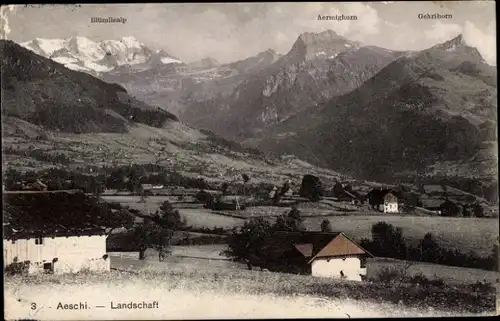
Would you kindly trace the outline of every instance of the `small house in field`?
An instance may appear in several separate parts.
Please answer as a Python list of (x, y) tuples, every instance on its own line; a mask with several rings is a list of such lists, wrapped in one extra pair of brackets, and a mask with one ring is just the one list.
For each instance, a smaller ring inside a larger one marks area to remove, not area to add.
[(427, 198), (423, 198), (421, 199), (422, 207), (425, 209), (431, 211), (436, 214), (440, 215), (441, 213), (441, 205), (446, 201), (441, 199)]
[(384, 206), (383, 209), (384, 213), (399, 213), (398, 203), (398, 199), (396, 195), (392, 192), (388, 192), (388, 193), (384, 195), (383, 202)]
[(164, 191), (164, 185), (145, 184), (141, 184), (141, 189), (145, 194), (150, 195), (158, 195), (163, 193)]
[(363, 199), (356, 193), (348, 191), (344, 191), (342, 195), (338, 197), (338, 199), (339, 201), (348, 202), (352, 204), (353, 205), (359, 205), (363, 204)]
[(48, 190), (48, 186), (39, 180), (34, 181), (36, 182), (28, 183), (24, 184), (24, 185), (22, 188), (22, 190), (31, 191), (46, 191)]
[[(86, 223), (84, 215), (70, 211), (62, 212), (55, 206), (52, 213), (50, 206), (60, 198), (56, 195), (68, 194), (67, 192), (61, 193), (43, 192), (39, 193), (33, 192), (5, 192), (4, 194), (3, 251), (4, 268), (13, 263), (24, 263), (29, 273), (46, 272), (53, 273), (76, 272), (86, 269), (96, 271), (108, 271), (110, 267), (110, 261), (106, 252), (106, 232), (104, 227)], [(68, 202), (72, 204), (82, 204), (78, 200), (86, 196), (82, 194), (74, 198), (65, 198), (60, 202)], [(31, 209), (30, 206), (34, 206), (36, 210)]]
[(283, 196), (288, 197), (294, 196), (293, 195), (293, 190), (294, 189), (290, 188), (284, 192)]
[(374, 189), (368, 193), (366, 197), (373, 209), (386, 213), (399, 213), (399, 203), (401, 198), (398, 192), (392, 189)]
[(361, 281), (366, 274), (366, 258), (374, 256), (342, 232), (333, 232), (329, 233), (317, 232), (295, 232), (280, 231), (273, 233), (265, 242), (264, 250), (270, 255), (271, 269), (284, 272), (304, 274), (308, 274), (318, 277), (328, 277), (341, 279)]
[(147, 184), (141, 184), (141, 188), (144, 190), (159, 190), (164, 189), (164, 185)]
[(269, 199), (273, 199), (278, 191), (278, 189), (275, 185), (272, 190), (268, 193), (268, 197)]
[(222, 195), (222, 192), (218, 191), (206, 190), (200, 190), (195, 196), (196, 200), (203, 204), (210, 204), (216, 202), (218, 198)]

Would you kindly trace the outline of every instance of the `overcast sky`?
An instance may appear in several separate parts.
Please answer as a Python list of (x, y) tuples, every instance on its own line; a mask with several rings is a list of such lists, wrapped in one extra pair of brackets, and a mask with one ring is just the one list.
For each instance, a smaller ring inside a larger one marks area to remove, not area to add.
[[(493, 1), (389, 2), (343, 3), (256, 3), (182, 4), (134, 4), (82, 5), (78, 8), (73, 5), (17, 6), (2, 7), (2, 37), (21, 43), (35, 38), (63, 38), (71, 36), (84, 36), (95, 40), (118, 39), (124, 36), (135, 36), (138, 40), (155, 49), (163, 49), (182, 60), (188, 62), (210, 56), (222, 63), (243, 59), (271, 48), (281, 53), (286, 53), (300, 34), (307, 31), (314, 32), (330, 29), (350, 39), (395, 50), (412, 50), (423, 49), (452, 38), (461, 33), (469, 44), (476, 47), (489, 63), (496, 64), (496, 50), (495, 6)], [(317, 21), (318, 14), (325, 15), (345, 14), (358, 16), (358, 21)], [(128, 21), (123, 24), (90, 24), (90, 17), (124, 17)], [(453, 18), (445, 20), (423, 20), (418, 18), (419, 13), (453, 14)]]

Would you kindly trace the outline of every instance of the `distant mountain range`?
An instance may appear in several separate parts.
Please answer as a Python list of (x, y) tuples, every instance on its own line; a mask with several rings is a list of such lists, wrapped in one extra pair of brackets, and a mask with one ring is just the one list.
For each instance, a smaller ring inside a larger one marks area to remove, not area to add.
[(357, 42), (351, 41), (330, 30), (318, 34), (308, 33), (301, 34), (287, 55), (282, 55), (271, 49), (240, 61), (220, 65), (212, 58), (207, 58), (195, 63), (188, 64), (186, 69), (164, 68), (156, 68), (134, 73), (113, 71), (101, 74), (104, 81), (122, 84), (131, 94), (148, 103), (170, 111), (186, 122), (196, 127), (206, 129), (232, 140), (240, 141), (253, 136), (265, 128), (281, 122), (298, 112), (314, 107), (331, 98), (353, 90), (403, 53), (372, 46), (364, 46)]
[(64, 39), (50, 39), (38, 38), (20, 44), (24, 47), (31, 50), (37, 54), (55, 61), (64, 65), (68, 68), (74, 70), (87, 72), (96, 75), (104, 72), (108, 72), (120, 66), (131, 68), (133, 70), (143, 70), (166, 64), (181, 64), (181, 61), (162, 50), (153, 51), (133, 37), (124, 37), (119, 40), (108, 40), (96, 42), (84, 37), (77, 36)]
[[(177, 115), (181, 115), (194, 104), (203, 101), (209, 101), (217, 97), (225, 97), (233, 92), (234, 88), (249, 76), (260, 72), (276, 62), (282, 56), (270, 49), (253, 57), (227, 64), (220, 64), (212, 58), (207, 58), (185, 65), (173, 65), (161, 66), (137, 72), (124, 72), (118, 69), (103, 74), (99, 77), (108, 82), (121, 84), (136, 97), (152, 105), (158, 106)], [(197, 126), (196, 122), (188, 117), (181, 117), (187, 122)], [(185, 68), (174, 68), (177, 66)], [(209, 126), (204, 129), (211, 129)]]
[[(318, 33), (304, 33), (299, 36), (288, 53), (282, 55), (271, 49), (237, 62), (221, 64), (211, 57), (187, 64), (163, 52), (153, 52), (134, 39), (124, 38), (120, 41), (95, 43), (69, 39), (59, 42), (49, 40), (25, 43), (24, 46), (56, 61), (67, 55), (78, 61), (77, 67), (67, 60), (65, 66), (94, 74), (108, 83), (117, 83), (133, 97), (177, 117), (194, 127), (208, 130), (227, 139), (277, 155), (292, 154), (315, 164), (344, 172), (362, 178), (377, 179), (433, 175), (486, 178), (496, 175), (497, 159), (493, 152), (496, 147), (497, 88), (496, 67), (488, 65), (475, 48), (468, 46), (462, 35), (423, 51), (399, 52), (352, 41), (329, 30)], [(108, 67), (95, 69), (89, 62)], [(109, 64), (105, 63), (102, 56), (108, 57)]]
[[(353, 90), (374, 75), (381, 69), (401, 55), (402, 53), (371, 46), (364, 46), (357, 42), (351, 41), (330, 30), (318, 34), (306, 33), (300, 35), (290, 51), (256, 73), (240, 73), (237, 79), (233, 76), (226, 80), (205, 85), (210, 90), (201, 90), (197, 88), (183, 98), (184, 107), (178, 117), (197, 127), (206, 128), (227, 138), (239, 141), (254, 136), (264, 129), (280, 123), (299, 112), (313, 108), (325, 101)], [(209, 92), (210, 96), (199, 93)], [(228, 83), (233, 83), (228, 91)]]
[[(491, 155), (486, 158), (490, 174), (497, 167), (492, 143), (496, 143), (497, 95), (496, 68), (487, 64), (476, 49), (468, 46), (461, 35), (456, 38), (423, 51), (408, 53), (386, 66), (356, 89), (326, 102), (317, 108), (301, 112), (287, 120), (260, 133), (257, 138), (248, 139), (247, 143), (273, 153), (291, 153), (317, 164), (338, 169), (357, 176), (373, 178), (388, 178), (401, 171), (426, 172), (426, 168), (441, 162), (461, 162), (477, 159), (478, 153)], [(454, 175), (468, 175), (468, 173), (454, 173)]]

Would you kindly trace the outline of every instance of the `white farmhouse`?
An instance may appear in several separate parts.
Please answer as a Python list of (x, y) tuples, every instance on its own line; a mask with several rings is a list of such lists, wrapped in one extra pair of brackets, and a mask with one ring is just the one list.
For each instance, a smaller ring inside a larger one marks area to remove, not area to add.
[(392, 189), (374, 189), (367, 194), (366, 197), (373, 209), (381, 212), (388, 213), (399, 213), (399, 203), (402, 198), (398, 192)]
[(340, 233), (334, 238), (313, 257), (309, 260), (309, 264), (311, 264), (311, 272), (312, 276), (323, 277), (328, 277), (351, 280), (360, 281), (362, 280), (362, 276), (366, 276), (366, 268), (365, 264), (367, 256), (373, 256), (364, 249), (345, 235), (344, 233)]
[(389, 192), (390, 193), (385, 194), (383, 201), (384, 201), (383, 208), (384, 213), (399, 213), (398, 204), (398, 199), (393, 193)]
[[(105, 271), (110, 270), (110, 260), (106, 252), (106, 232), (105, 228), (93, 223), (85, 215), (86, 211), (82, 209), (78, 212), (70, 210), (63, 211), (61, 205), (67, 206), (63, 200), (90, 211), (88, 205), (81, 202), (86, 196), (82, 194), (46, 192), (4, 192), (3, 253), (4, 267), (16, 262), (27, 264), (29, 273), (46, 272), (54, 273), (77, 272), (82, 270)], [(60, 197), (64, 194), (70, 194), (67, 198)]]
[(69, 272), (76, 272), (86, 269), (96, 271), (109, 271), (110, 267), (110, 260), (106, 253), (106, 236), (102, 230), (97, 230), (93, 231), (82, 231), (82, 233), (66, 233), (58, 230), (57, 234), (51, 233), (40, 233), (29, 235), (21, 235), (5, 237), (3, 241), (4, 255), (4, 267), (14, 262), (24, 262), (29, 261), (29, 273), (44, 272), (62, 273)]
[(374, 257), (368, 252), (342, 232), (332, 232), (328, 233), (318, 232), (295, 232), (279, 231), (274, 233), (265, 241), (265, 250), (268, 254), (286, 265), (286, 272), (304, 274), (309, 274), (316, 277), (328, 277), (340, 279), (361, 281), (366, 274), (365, 262), (367, 257)]

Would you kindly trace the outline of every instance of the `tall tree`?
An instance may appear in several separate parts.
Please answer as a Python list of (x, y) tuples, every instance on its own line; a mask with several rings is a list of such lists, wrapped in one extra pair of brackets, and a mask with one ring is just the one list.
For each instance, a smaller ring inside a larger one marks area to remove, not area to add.
[(333, 196), (338, 198), (343, 196), (345, 192), (344, 188), (340, 182), (336, 182), (336, 183), (333, 188)]
[(222, 195), (227, 195), (228, 190), (229, 186), (227, 182), (224, 182), (221, 186)]
[(407, 248), (403, 237), (401, 228), (395, 227), (385, 222), (378, 222), (372, 226), (371, 233), (372, 233), (373, 247), (372, 251), (379, 256), (403, 259), (407, 258)]
[(241, 175), (242, 177), (244, 190), (244, 194), (246, 197), (246, 186), (250, 179), (250, 178), (246, 173), (242, 173)]
[(442, 217), (443, 216), (455, 217), (458, 215), (459, 209), (457, 205), (453, 202), (447, 199), (440, 207)]
[(332, 232), (332, 228), (331, 223), (328, 219), (324, 219), (321, 223), (321, 232)]
[(480, 218), (485, 216), (484, 213), (484, 208), (478, 203), (474, 203), (472, 207), (473, 208), (473, 212), (475, 217), (479, 217)]
[(420, 254), (420, 260), (424, 261), (425, 262), (435, 262), (435, 259), (440, 256), (440, 248), (434, 237), (432, 233), (427, 233), (424, 237), (420, 242), (418, 247)]
[(163, 229), (162, 236), (166, 243), (164, 247), (159, 247), (160, 260), (162, 260), (162, 255), (166, 255), (170, 246), (174, 231), (178, 230), (182, 230), (187, 227), (186, 220), (182, 218), (178, 210), (173, 208), (172, 204), (167, 201), (162, 203), (159, 209), (152, 217), (152, 221), (158, 225)]
[(166, 240), (170, 237), (169, 231), (150, 219), (145, 219), (143, 223), (136, 225), (132, 230), (132, 242), (139, 251), (139, 260), (145, 259), (145, 253), (148, 248), (154, 248), (158, 253), (159, 261), (163, 261), (166, 256), (169, 252), (168, 241)]
[(238, 262), (242, 262), (246, 264), (249, 270), (252, 270), (254, 265), (262, 265), (265, 260), (265, 255), (263, 251), (264, 240), (271, 233), (271, 227), (269, 222), (263, 218), (253, 218), (246, 222), (239, 228), (234, 229), (228, 240), (228, 249), (222, 253)]
[(303, 222), (304, 221), (300, 214), (300, 211), (294, 206), (289, 212), (282, 215), (278, 216), (275, 223), (272, 227), (273, 230), (282, 231), (304, 231), (305, 229)]
[(307, 174), (304, 175), (299, 193), (301, 197), (309, 198), (311, 201), (319, 201), (324, 192), (323, 186), (321, 180), (316, 176)]

